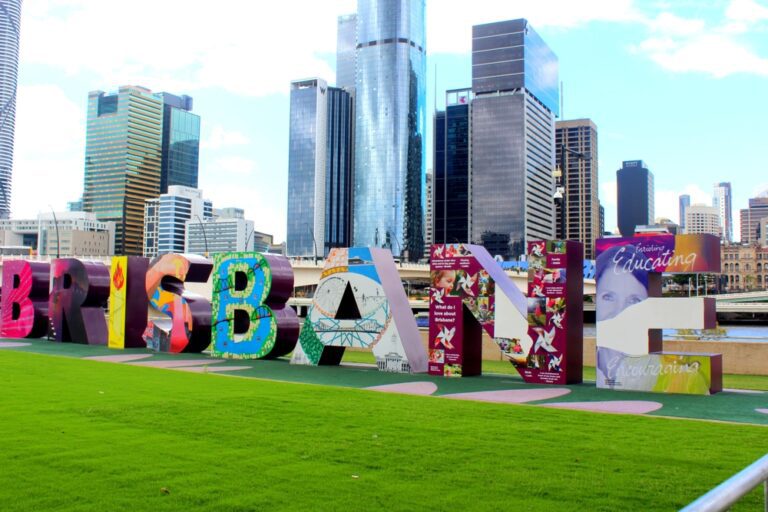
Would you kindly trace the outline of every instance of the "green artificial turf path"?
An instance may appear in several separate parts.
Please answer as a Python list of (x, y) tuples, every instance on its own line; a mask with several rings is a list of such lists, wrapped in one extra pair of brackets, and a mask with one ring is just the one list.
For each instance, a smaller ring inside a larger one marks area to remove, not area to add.
[[(427, 393), (437, 397), (466, 393), (547, 392), (555, 387), (563, 392), (557, 396), (530, 398), (523, 401), (538, 405), (573, 403), (588, 407), (595, 403), (622, 408), (622, 403), (648, 405), (655, 409), (647, 411), (646, 415), (703, 419), (764, 425), (768, 425), (768, 393), (761, 391), (738, 392), (728, 391), (710, 396), (683, 395), (616, 391), (597, 389), (593, 381), (586, 381), (582, 384), (566, 386), (539, 386), (525, 383), (518, 375), (512, 373), (511, 365), (486, 362), (484, 376), (467, 378), (447, 378), (422, 374), (396, 374), (378, 371), (374, 366), (358, 363), (373, 360), (370, 353), (347, 351), (344, 366), (309, 367), (289, 364), (288, 359), (268, 360), (228, 360), (214, 359), (204, 354), (180, 354), (156, 353), (144, 349), (112, 350), (102, 346), (92, 346), (73, 343), (59, 343), (40, 340), (2, 340), (0, 352), (17, 351), (81, 358), (98, 356), (143, 358), (127, 364), (153, 364), (182, 363), (187, 367), (198, 365), (197, 370), (236, 376), (282, 381), (356, 388), (382, 386), (424, 384), (433, 388)], [(7, 346), (14, 343), (23, 346)], [(491, 373), (501, 371), (509, 373)]]
[[(449, 510), (671, 510), (680, 508), (768, 451), (768, 431), (765, 427), (700, 421), (684, 421), (632, 415), (614, 415), (381, 393), (356, 389), (226, 377), (105, 363), (0, 349), (0, 426), (0, 502), (3, 510)], [(760, 507), (760, 491), (753, 492), (739, 505), (743, 511)]]

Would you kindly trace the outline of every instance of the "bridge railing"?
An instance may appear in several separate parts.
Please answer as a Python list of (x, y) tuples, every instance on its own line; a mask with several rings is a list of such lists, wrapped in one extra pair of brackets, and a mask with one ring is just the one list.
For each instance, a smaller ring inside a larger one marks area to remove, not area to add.
[(767, 454), (743, 470), (722, 483), (682, 509), (681, 512), (717, 512), (727, 510), (747, 494), (762, 484), (764, 488), (764, 511), (768, 512), (768, 454)]

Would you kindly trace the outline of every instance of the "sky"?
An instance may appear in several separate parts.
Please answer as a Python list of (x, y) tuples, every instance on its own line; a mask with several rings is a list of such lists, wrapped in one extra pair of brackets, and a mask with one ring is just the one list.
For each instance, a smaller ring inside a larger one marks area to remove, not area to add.
[[(285, 239), (287, 199), (289, 85), (292, 80), (318, 76), (335, 83), (336, 17), (356, 11), (356, 0), (295, 0), (287, 2), (157, 0), (28, 0), (23, 4), (11, 217), (24, 219), (52, 209), (59, 211), (82, 195), (87, 97), (90, 90), (116, 91), (120, 85), (142, 85), (152, 90), (191, 95), (202, 123), (199, 186), (216, 207), (241, 206), (258, 231), (274, 234), (277, 242)], [(714, 183), (732, 182), (734, 233), (738, 240), (739, 209), (747, 207), (747, 200), (768, 188), (765, 156), (768, 82), (768, 0), (661, 1), (603, 0), (474, 0), (470, 3), (451, 0), (427, 0), (427, 168), (432, 162), (432, 113), (443, 106), (445, 90), (471, 86), (471, 26), (480, 23), (525, 17), (558, 56), (564, 93), (562, 119), (591, 118), (598, 127), (600, 199), (606, 210), (606, 229), (616, 228), (616, 171), (624, 160), (643, 159), (655, 176), (656, 216), (678, 221), (678, 195), (689, 193), (693, 203), (711, 204)]]

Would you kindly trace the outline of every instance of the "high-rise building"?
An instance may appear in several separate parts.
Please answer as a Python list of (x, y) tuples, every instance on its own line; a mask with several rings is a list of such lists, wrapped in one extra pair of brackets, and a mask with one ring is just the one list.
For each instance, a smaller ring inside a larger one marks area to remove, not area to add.
[(352, 211), (354, 200), (352, 196), (352, 170), (354, 155), (353, 125), (354, 121), (354, 98), (348, 90), (328, 86), (327, 95), (327, 112), (326, 137), (327, 149), (326, 153), (325, 227), (323, 247), (326, 254), (330, 248), (350, 247), (352, 240)]
[(199, 116), (191, 112), (193, 104), (192, 98), (186, 95), (178, 96), (164, 92), (156, 94), (163, 102), (163, 129), (161, 175), (160, 192), (167, 193), (169, 186), (178, 185), (197, 189), (198, 183), (199, 151), (200, 139), (200, 120)]
[(357, 33), (357, 14), (339, 16), (337, 28), (337, 55), (336, 78), (336, 87), (343, 88), (349, 90), (354, 89), (356, 77)]
[(15, 119), (20, 32), (20, 16), (22, 0), (0, 0), (0, 219), (9, 217), (10, 213)]
[(722, 228), (722, 237), (725, 242), (733, 242), (732, 209), (732, 191), (730, 182), (722, 182), (714, 185), (713, 202), (713, 207), (718, 208), (719, 214), (720, 224)]
[(760, 219), (768, 217), (768, 191), (761, 193), (758, 197), (749, 199), (749, 208), (740, 210), (740, 222), (741, 238), (740, 240), (742, 244), (748, 243), (749, 244), (756, 242), (759, 236)]
[(141, 255), (143, 251), (144, 208), (146, 199), (157, 198), (160, 192), (163, 122), (163, 101), (148, 90), (137, 86), (121, 86), (118, 93), (106, 94), (100, 90), (89, 93), (87, 123), (83, 207), (87, 211), (93, 212), (99, 220), (116, 222), (115, 250), (116, 254)]
[(655, 217), (654, 208), (654, 176), (642, 160), (623, 161), (622, 168), (617, 171), (617, 213), (619, 230), (622, 236), (629, 237), (634, 235), (635, 227), (639, 225), (648, 225), (653, 223)]
[(424, 254), (430, 254), (431, 246), (434, 242), (433, 230), (434, 226), (434, 175), (432, 169), (428, 169), (426, 175), (426, 204), (425, 211), (425, 245)]
[(718, 208), (701, 204), (695, 204), (690, 206), (686, 209), (685, 234), (713, 234), (722, 237), (722, 230), (720, 216), (720, 212)]
[(290, 112), (288, 199), (287, 249), (290, 256), (323, 256), (330, 247), (346, 247), (350, 245), (351, 225), (351, 209), (352, 121), (353, 107), (351, 94), (344, 90), (328, 86), (324, 80), (315, 78), (291, 82)]
[(355, 144), (353, 245), (390, 248), (394, 254), (416, 261), (422, 256), (424, 231), (425, 153), (425, 81), (426, 77), (425, 0), (358, 0), (357, 22), (355, 100)]
[(606, 232), (605, 223), (605, 210), (601, 203), (600, 205), (599, 203), (599, 229), (600, 237), (601, 237), (605, 236)]
[(679, 224), (680, 228), (684, 230), (686, 226), (685, 220), (686, 214), (686, 209), (691, 205), (690, 199), (690, 195), (684, 194), (679, 196)]
[(185, 228), (187, 220), (198, 220), (202, 221), (212, 218), (212, 204), (210, 200), (204, 199), (201, 190), (177, 185), (170, 185), (167, 193), (161, 194), (159, 198), (150, 199), (145, 202), (144, 237), (144, 257), (151, 257), (168, 253), (182, 253), (185, 249)]
[(584, 258), (594, 259), (594, 239), (601, 238), (598, 195), (598, 143), (596, 126), (590, 119), (576, 119), (556, 122), (556, 140), (557, 166), (561, 173), (562, 201), (556, 202), (556, 237), (581, 241), (584, 247)]
[(221, 252), (234, 252), (253, 251), (255, 240), (253, 222), (244, 218), (244, 210), (237, 208), (225, 208), (214, 212), (214, 219), (191, 219), (186, 222), (186, 237), (185, 252), (196, 254), (211, 254)]
[(470, 170), (469, 149), (471, 89), (446, 91), (446, 110), (435, 113), (434, 140), (434, 186), (433, 237), (434, 243), (469, 242), (469, 186)]
[(328, 102), (326, 96), (328, 86), (323, 79), (292, 81), (290, 96), (289, 148), (287, 227), (287, 253), (292, 256), (323, 256), (323, 235), (325, 231), (325, 211), (327, 140), (327, 114)]
[(558, 59), (525, 19), (514, 20), (474, 26), (472, 46), (472, 91), (471, 120), (470, 237), (472, 242), (483, 244), (490, 252), (508, 259), (524, 254), (526, 241), (554, 238), (553, 171), (555, 160), (555, 118), (558, 114)]

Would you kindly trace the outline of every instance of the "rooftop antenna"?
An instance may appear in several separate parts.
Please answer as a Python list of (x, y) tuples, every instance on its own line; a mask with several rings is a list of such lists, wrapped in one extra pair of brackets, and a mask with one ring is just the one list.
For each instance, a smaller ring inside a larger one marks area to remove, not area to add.
[(565, 119), (564, 112), (564, 89), (563, 82), (561, 79), (560, 84), (560, 118), (561, 120)]

